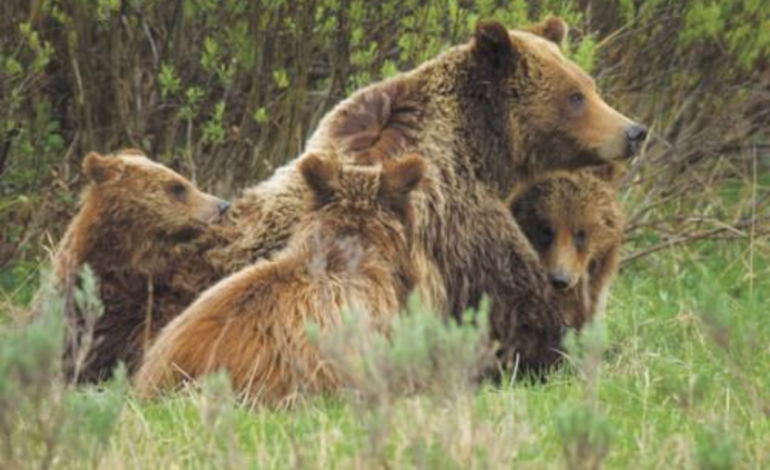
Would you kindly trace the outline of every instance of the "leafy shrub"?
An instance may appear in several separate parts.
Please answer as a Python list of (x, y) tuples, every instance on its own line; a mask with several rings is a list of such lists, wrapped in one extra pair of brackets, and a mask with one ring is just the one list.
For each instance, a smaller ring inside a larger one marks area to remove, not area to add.
[(599, 318), (578, 333), (571, 333), (565, 342), (569, 361), (579, 374), (583, 391), (583, 397), (579, 402), (563, 404), (559, 409), (555, 421), (556, 429), (567, 468), (571, 470), (586, 469), (600, 469), (608, 455), (613, 435), (611, 425), (599, 408), (598, 388), (602, 356), (606, 349), (607, 335), (603, 322)]
[(318, 331), (311, 331), (311, 337), (317, 338), (323, 355), (339, 370), (343, 383), (354, 392), (369, 400), (382, 398), (382, 394), (391, 397), (407, 396), (422, 392), (450, 396), (472, 389), (478, 381), (481, 372), (491, 364), (492, 356), (488, 328), (488, 301), (482, 302), (479, 312), (468, 311), (460, 324), (421, 306), (417, 295), (412, 295), (406, 313), (394, 318), (387, 334), (371, 332), (365, 312), (347, 312), (342, 326), (319, 338)]
[[(3, 443), (0, 449), (0, 468), (59, 468), (74, 464), (96, 468), (120, 416), (127, 388), (126, 371), (118, 372), (116, 380), (101, 390), (87, 390), (77, 391), (67, 388), (61, 369), (62, 348), (64, 344), (64, 301), (50, 279), (43, 282), (44, 289), (38, 300), (38, 310), (32, 322), (19, 330), (4, 332), (0, 338), (0, 435)], [(93, 304), (99, 300), (85, 299), (86, 291), (77, 290), (75, 294), (84, 304)]]
[[(637, 230), (653, 226), (655, 211), (646, 210), (674, 194), (696, 202), (692, 210), (700, 214), (713, 209), (704, 196), (703, 179), (681, 178), (684, 166), (701, 173), (716, 173), (716, 181), (741, 179), (732, 165), (713, 168), (714, 157), (725, 153), (743, 169), (747, 156), (735, 150), (764, 145), (762, 134), (768, 123), (766, 72), (770, 45), (767, 10), (757, 0), (733, 0), (720, 2), (664, 0), (499, 1), (333, 0), (306, 2), (223, 0), (197, 1), (46, 0), (5, 4), (0, 26), (7, 32), (0, 40), (0, 191), (0, 223), (13, 227), (0, 237), (0, 265), (40, 250), (47, 229), (57, 238), (74, 205), (73, 189), (82, 184), (77, 167), (80, 157), (92, 150), (105, 151), (127, 146), (137, 147), (191, 175), (208, 189), (229, 193), (269, 175), (278, 166), (297, 155), (323, 114), (353, 90), (416, 65), (469, 37), (478, 20), (492, 16), (515, 28), (554, 13), (567, 19), (573, 32), (567, 50), (582, 66), (595, 72), (614, 103), (652, 126), (661, 140), (652, 139), (648, 154), (629, 176), (633, 206), (631, 239), (645, 248), (659, 245)], [(691, 191), (675, 191), (682, 184), (694, 185)], [(671, 44), (676, 53), (659, 53)]]

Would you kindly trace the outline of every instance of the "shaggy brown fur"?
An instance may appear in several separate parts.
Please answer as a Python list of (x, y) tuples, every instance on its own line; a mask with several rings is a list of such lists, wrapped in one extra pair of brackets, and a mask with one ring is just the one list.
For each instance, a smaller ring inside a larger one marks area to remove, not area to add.
[[(412, 256), (417, 264), (419, 290), (433, 306), (456, 316), (487, 292), (493, 299), (492, 335), (501, 345), (501, 358), (506, 362), (520, 360), (522, 366), (540, 367), (557, 361), (563, 317), (539, 259), (502, 201), (518, 178), (535, 176), (550, 170), (575, 168), (629, 157), (636, 145), (627, 139), (627, 130), (634, 123), (608, 106), (598, 95), (593, 80), (562, 55), (553, 40), (561, 42), (567, 26), (552, 18), (550, 26), (533, 28), (550, 39), (526, 31), (509, 31), (497, 22), (481, 22), (471, 43), (459, 46), (403, 75), (368, 87), (352, 95), (327, 114), (308, 143), (308, 152), (341, 154), (344, 161), (393, 159), (402, 151), (418, 151), (428, 162), (425, 185), (414, 196), (416, 238)], [(243, 205), (256, 208), (250, 229), (223, 253), (225, 258), (248, 263), (281, 248), (299, 219), (308, 188), (296, 170), (305, 157), (301, 157), (277, 171), (270, 180), (245, 193)]]
[(540, 255), (552, 283), (557, 290), (570, 326), (580, 328), (597, 314), (603, 313), (610, 284), (617, 270), (624, 231), (624, 217), (617, 201), (616, 187), (617, 177), (613, 169), (581, 170), (573, 174), (558, 174), (531, 183), (515, 190), (509, 201), (509, 205), (516, 220)]
[(109, 157), (91, 153), (84, 159), (83, 170), (90, 183), (82, 198), (80, 210), (69, 226), (57, 250), (55, 261), (55, 274), (61, 288), (68, 292), (77, 280), (83, 265), (88, 264), (96, 275), (105, 312), (95, 325), (90, 350), (84, 351), (84, 318), (71, 301), (67, 308), (70, 336), (65, 354), (65, 368), (68, 376), (75, 381), (96, 381), (108, 377), (118, 361), (123, 361), (132, 369), (144, 351), (146, 342), (169, 320), (182, 311), (199, 294), (201, 285), (210, 285), (223, 274), (210, 263), (202, 261), (204, 252), (213, 246), (228, 244), (224, 234), (212, 229), (210, 222), (218, 219), (227, 206), (222, 200), (196, 189), (189, 181), (165, 167), (149, 160), (138, 150), (123, 150)]
[(338, 384), (334, 372), (321, 361), (317, 347), (308, 341), (305, 330), (310, 322), (316, 323), (322, 332), (340, 323), (342, 311), (368, 316), (374, 328), (384, 328), (403, 306), (415, 281), (410, 253), (411, 213), (409, 194), (420, 182), (424, 169), (423, 160), (415, 155), (384, 163), (384, 167), (342, 166), (334, 161), (310, 154), (302, 160), (299, 171), (312, 193), (312, 208), (300, 221), (286, 249), (273, 260), (258, 263), (226, 278), (207, 291), (190, 308), (167, 326), (149, 351), (135, 381), (139, 393), (146, 396), (174, 387), (185, 378), (196, 379), (219, 368), (228, 371), (235, 389), (249, 401), (270, 404), (282, 403), (305, 391), (311, 393), (334, 390)]

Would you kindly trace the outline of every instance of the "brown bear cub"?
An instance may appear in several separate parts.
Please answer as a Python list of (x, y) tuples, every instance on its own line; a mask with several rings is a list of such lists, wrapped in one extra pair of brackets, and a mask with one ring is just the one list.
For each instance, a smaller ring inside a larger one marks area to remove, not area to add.
[(235, 390), (247, 401), (256, 404), (284, 404), (301, 395), (334, 390), (339, 383), (330, 366), (321, 360), (318, 348), (307, 339), (306, 328), (310, 322), (317, 324), (322, 332), (340, 324), (343, 311), (368, 316), (373, 328), (387, 328), (390, 319), (400, 311), (414, 285), (414, 268), (410, 253), (412, 216), (410, 194), (423, 179), (424, 161), (416, 155), (409, 155), (385, 162), (382, 166), (343, 165), (334, 159), (309, 154), (300, 162), (298, 170), (310, 190), (310, 208), (301, 219), (287, 247), (272, 260), (259, 262), (224, 279), (208, 290), (180, 316), (166, 327), (148, 352), (134, 381), (139, 393), (146, 397), (177, 386), (185, 379), (196, 379), (217, 370), (228, 371)]
[(138, 150), (124, 150), (108, 156), (91, 153), (83, 160), (83, 170), (89, 184), (83, 195), (80, 210), (70, 224), (56, 252), (54, 270), (58, 285), (66, 294), (77, 281), (84, 264), (90, 266), (96, 276), (104, 312), (90, 328), (86, 326), (87, 319), (70, 300), (66, 308), (69, 336), (65, 351), (65, 372), (72, 381), (93, 382), (107, 378), (119, 361), (125, 362), (131, 370), (137, 365), (149, 339), (166, 323), (190, 304), (199, 293), (200, 284), (209, 285), (222, 276), (211, 265), (201, 261), (203, 253), (212, 246), (227, 243), (212, 227), (211, 222), (217, 221), (230, 206), (227, 202), (200, 191), (188, 180), (164, 166), (150, 160)]
[(615, 170), (608, 166), (583, 170), (570, 174), (562, 173), (540, 179), (516, 189), (509, 200), (509, 206), (514, 217), (538, 253), (548, 273), (549, 280), (557, 292), (569, 325), (579, 329), (596, 315), (603, 313), (609, 288), (618, 268), (620, 249), (624, 234), (624, 216), (617, 200), (617, 184), (619, 179)]

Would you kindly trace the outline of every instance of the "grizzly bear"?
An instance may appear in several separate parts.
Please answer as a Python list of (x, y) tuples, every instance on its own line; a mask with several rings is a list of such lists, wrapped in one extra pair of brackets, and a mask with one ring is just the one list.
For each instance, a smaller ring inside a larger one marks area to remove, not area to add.
[(223, 275), (213, 263), (201, 262), (202, 256), (212, 246), (229, 243), (224, 235), (211, 229), (212, 223), (221, 217), (229, 206), (227, 202), (198, 190), (191, 182), (164, 166), (153, 162), (138, 150), (124, 150), (108, 156), (91, 153), (83, 160), (83, 170), (89, 184), (83, 195), (80, 208), (56, 250), (54, 270), (58, 285), (65, 292), (70, 292), (84, 265), (90, 266), (97, 280), (104, 312), (90, 327), (85, 324), (88, 320), (76, 307), (71, 296), (67, 298), (68, 343), (65, 349), (64, 368), (69, 379), (80, 382), (92, 382), (107, 378), (119, 361), (125, 362), (131, 371), (137, 364), (148, 340), (168, 321), (189, 305), (204, 287), (216, 281)]
[(343, 166), (336, 160), (311, 154), (304, 157), (298, 170), (310, 190), (308, 210), (298, 223), (287, 247), (272, 260), (259, 262), (224, 279), (208, 290), (191, 306), (163, 330), (147, 353), (135, 380), (138, 392), (145, 396), (174, 387), (185, 378), (195, 379), (219, 369), (227, 371), (237, 392), (250, 403), (281, 404), (303, 394), (334, 390), (338, 383), (333, 370), (320, 359), (318, 348), (307, 339), (306, 330), (311, 321), (324, 332), (341, 323), (342, 312), (367, 316), (373, 328), (386, 328), (392, 317), (402, 309), (414, 284), (414, 268), (410, 254), (412, 214), (409, 195), (422, 179), (424, 164), (420, 156), (412, 155), (385, 162), (382, 166)]
[[(457, 317), (488, 293), (492, 301), (491, 334), (500, 346), (499, 356), (503, 364), (519, 364), (520, 369), (540, 369), (557, 362), (565, 319), (538, 256), (514, 220), (503, 200), (516, 180), (534, 177), (547, 171), (578, 168), (629, 158), (639, 150), (647, 131), (603, 102), (591, 77), (562, 55), (558, 45), (564, 41), (567, 28), (561, 19), (550, 18), (528, 31), (506, 29), (502, 24), (490, 21), (479, 23), (472, 42), (454, 48), (408, 72), (360, 90), (328, 112), (308, 141), (306, 153), (341, 154), (346, 163), (383, 162), (410, 151), (421, 154), (427, 161), (425, 182), (413, 197), (415, 240), (412, 250), (418, 276), (417, 286), (433, 307)], [(270, 179), (243, 194), (242, 203), (253, 217), (249, 230), (221, 251), (224, 257), (247, 265), (282, 248), (302, 214), (303, 203), (310, 189), (297, 170), (305, 155), (277, 170)]]
[(517, 222), (540, 256), (552, 285), (556, 289), (569, 325), (578, 329), (604, 311), (609, 288), (618, 268), (620, 248), (624, 237), (624, 216), (617, 200), (617, 186), (620, 174), (610, 166), (582, 170), (577, 172), (556, 174), (522, 185), (514, 190), (509, 200), (509, 207)]

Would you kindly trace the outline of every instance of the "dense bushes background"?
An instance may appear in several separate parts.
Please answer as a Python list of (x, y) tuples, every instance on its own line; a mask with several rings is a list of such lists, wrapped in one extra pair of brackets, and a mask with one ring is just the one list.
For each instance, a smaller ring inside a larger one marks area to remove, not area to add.
[(763, 0), (508, 0), (391, 0), (374, 2), (358, 0), (4, 0), (0, 10), (0, 267), (37, 258), (43, 245), (57, 239), (73, 210), (80, 179), (78, 162), (89, 150), (107, 151), (126, 146), (142, 148), (161, 161), (191, 175), (205, 188), (227, 196), (271, 174), (274, 168), (297, 155), (322, 115), (350, 92), (369, 83), (413, 67), (450, 46), (467, 40), (478, 18), (494, 17), (514, 28), (552, 13), (565, 17), (572, 26), (570, 54), (596, 75), (610, 102), (652, 127), (655, 136), (627, 179), (626, 199), (631, 218), (629, 260), (690, 239), (758, 236), (767, 230), (770, 140), (770, 8)]

